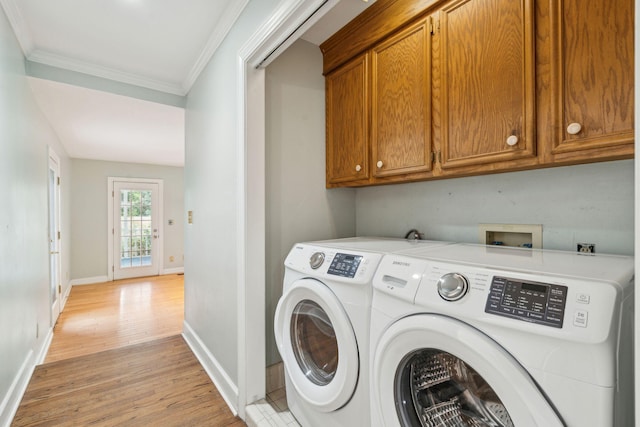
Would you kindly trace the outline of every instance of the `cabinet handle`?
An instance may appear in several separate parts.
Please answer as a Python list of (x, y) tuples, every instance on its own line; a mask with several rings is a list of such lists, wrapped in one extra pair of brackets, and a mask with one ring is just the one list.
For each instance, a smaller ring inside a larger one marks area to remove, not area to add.
[(383, 164), (384, 163), (380, 160), (379, 160), (376, 165), (378, 169), (379, 168), (382, 168)]
[(512, 135), (508, 137), (506, 141), (507, 145), (511, 146), (515, 146), (518, 142), (518, 138), (516, 135)]
[(362, 168), (361, 169), (361, 165), (357, 164), (355, 168), (356, 172), (360, 172)]
[(571, 135), (575, 135), (579, 133), (580, 132), (582, 128), (581, 124), (577, 123), (574, 122), (574, 123), (569, 124), (567, 128), (567, 133)]

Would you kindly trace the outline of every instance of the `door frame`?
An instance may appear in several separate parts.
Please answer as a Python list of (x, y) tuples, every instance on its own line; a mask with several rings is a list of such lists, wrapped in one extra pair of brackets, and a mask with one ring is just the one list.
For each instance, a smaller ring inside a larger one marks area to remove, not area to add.
[[(56, 252), (55, 261), (52, 261), (52, 253), (51, 242), (48, 243), (49, 261), (49, 295), (51, 295), (52, 274), (55, 268), (56, 281), (57, 281), (55, 292), (57, 296), (56, 303), (57, 309), (54, 308), (54, 301), (50, 301), (50, 326), (54, 327), (63, 308), (62, 297), (62, 274), (61, 249), (62, 245), (61, 238), (61, 194), (60, 190), (61, 174), (61, 163), (60, 158), (52, 148), (48, 146), (47, 178), (48, 200), (48, 241), (51, 237), (52, 231), (51, 210), (53, 206), (54, 211), (54, 218), (55, 224), (53, 225)], [(53, 200), (54, 206), (51, 205), (52, 201), (52, 190), (49, 172), (53, 169), (56, 174), (56, 180), (53, 191)], [(57, 165), (52, 169), (52, 164)]]
[(107, 273), (108, 281), (114, 281), (114, 264), (115, 260), (114, 255), (114, 199), (113, 188), (115, 182), (145, 183), (158, 184), (158, 197), (157, 202), (158, 208), (158, 231), (160, 235), (157, 252), (159, 265), (158, 274), (161, 275), (165, 272), (163, 267), (164, 259), (164, 245), (163, 241), (164, 235), (164, 224), (163, 183), (163, 179), (138, 178), (108, 177), (108, 181), (107, 194), (108, 202), (107, 206), (108, 210), (107, 233), (108, 250), (107, 265)]
[(239, 146), (237, 184), (239, 225), (237, 239), (237, 261), (236, 268), (238, 280), (237, 312), (238, 328), (238, 378), (237, 382), (238, 398), (238, 414), (242, 419), (246, 419), (246, 406), (264, 397), (266, 389), (265, 294), (265, 248), (266, 234), (265, 211), (266, 207), (265, 172), (266, 145), (265, 136), (266, 97), (265, 70), (269, 63), (298, 39), (340, 0), (290, 0), (280, 2), (266, 22), (252, 34), (240, 49), (237, 56), (238, 84), (237, 126)]

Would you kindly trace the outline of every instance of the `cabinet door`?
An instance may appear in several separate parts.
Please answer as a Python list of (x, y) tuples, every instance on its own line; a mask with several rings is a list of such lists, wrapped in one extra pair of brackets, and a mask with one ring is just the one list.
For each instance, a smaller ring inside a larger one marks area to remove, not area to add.
[(422, 20), (373, 48), (372, 53), (372, 136), (372, 168), (374, 177), (382, 177), (403, 174), (423, 172), (431, 170), (431, 130), (430, 75), (431, 74), (429, 20)]
[(535, 136), (534, 21), (533, 0), (459, 0), (447, 4), (440, 10), (439, 69), (439, 104), (441, 156), (441, 164), (444, 169), (449, 168), (482, 164), (491, 169), (487, 164), (536, 156)]
[(604, 148), (633, 142), (634, 106), (634, 13), (633, 0), (558, 0), (552, 13), (555, 49), (556, 57), (554, 61), (553, 97), (556, 101), (554, 125), (557, 132), (553, 152), (558, 153), (594, 148)]
[(326, 163), (327, 185), (368, 179), (369, 175), (368, 121), (369, 117), (368, 64), (368, 55), (358, 57), (326, 76)]

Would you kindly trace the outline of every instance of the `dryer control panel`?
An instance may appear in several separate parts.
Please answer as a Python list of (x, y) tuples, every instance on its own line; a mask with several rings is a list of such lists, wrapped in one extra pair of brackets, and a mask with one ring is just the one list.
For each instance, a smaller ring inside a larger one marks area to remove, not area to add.
[(566, 286), (519, 280), (505, 277), (494, 276), (491, 285), (485, 308), (485, 312), (558, 328), (562, 328), (568, 290)]
[(344, 248), (332, 248), (307, 244), (296, 244), (292, 249), (285, 260), (285, 277), (293, 271), (318, 279), (323, 279), (352, 284), (369, 284), (382, 257), (380, 253), (352, 250)]

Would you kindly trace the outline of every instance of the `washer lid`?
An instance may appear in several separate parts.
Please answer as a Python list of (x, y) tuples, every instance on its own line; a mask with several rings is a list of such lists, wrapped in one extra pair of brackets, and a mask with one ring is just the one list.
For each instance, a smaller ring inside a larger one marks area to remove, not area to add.
[(359, 372), (359, 360), (357, 339), (351, 323), (342, 305), (333, 292), (321, 282), (311, 279), (302, 279), (295, 282), (281, 298), (276, 309), (274, 328), (276, 342), (289, 378), (299, 396), (319, 411), (328, 412), (338, 409), (348, 402), (356, 389)]
[[(382, 335), (376, 347), (372, 365), (372, 408), (378, 408), (379, 413), (372, 416), (382, 418), (386, 426), (412, 425), (435, 420), (437, 424), (446, 417), (451, 417), (452, 425), (538, 426), (559, 427), (564, 425), (559, 417), (526, 371), (514, 358), (495, 342), (479, 331), (459, 321), (444, 316), (431, 314), (420, 314), (403, 318), (392, 324)], [(462, 421), (456, 420), (459, 415)]]

